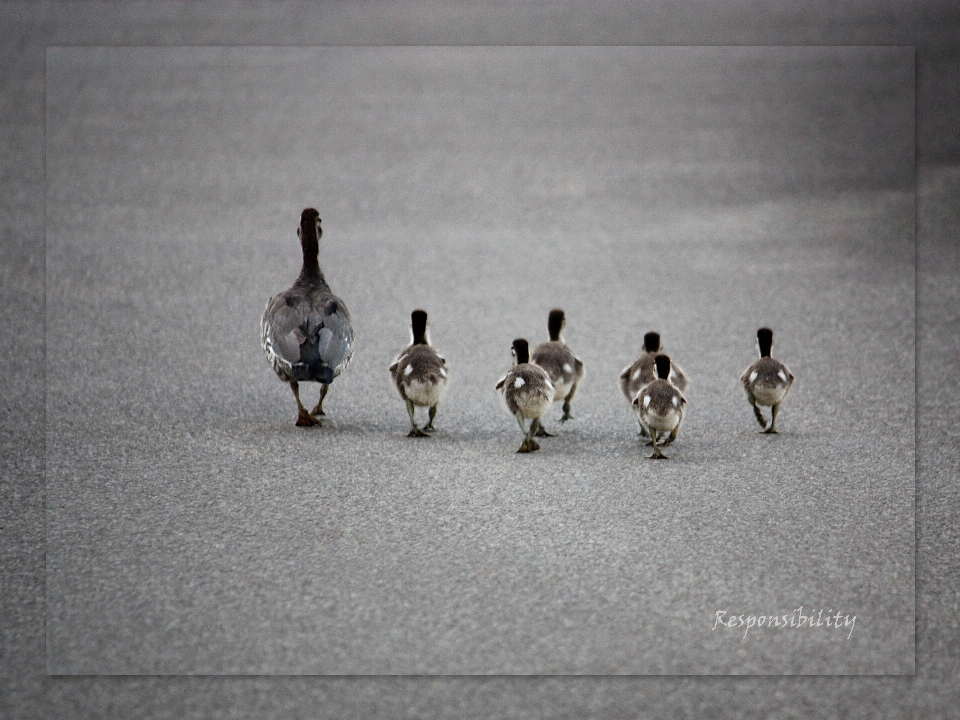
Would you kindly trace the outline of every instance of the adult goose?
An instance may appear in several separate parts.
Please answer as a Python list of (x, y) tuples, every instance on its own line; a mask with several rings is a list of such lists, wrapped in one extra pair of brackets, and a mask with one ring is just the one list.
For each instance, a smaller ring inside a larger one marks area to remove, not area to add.
[[(268, 300), (261, 322), (261, 344), (268, 360), (279, 378), (290, 385), (298, 406), (297, 426), (322, 425), (316, 417), (324, 415), (322, 403), (333, 380), (347, 367), (353, 353), (353, 332), (348, 311), (343, 302), (331, 292), (318, 263), (319, 242), (322, 232), (318, 210), (306, 207), (302, 213), (297, 233), (301, 243), (303, 262), (301, 271), (292, 287)], [(300, 400), (299, 382), (317, 382), (321, 384), (320, 399), (312, 411), (308, 412)]]
[[(524, 439), (517, 452), (524, 453), (539, 450), (540, 446), (534, 439), (541, 418), (553, 403), (555, 395), (555, 390), (549, 376), (543, 368), (529, 362), (529, 345), (525, 339), (515, 339), (512, 345), (513, 367), (495, 385), (507, 409), (516, 419), (524, 435)], [(524, 420), (530, 420), (529, 428), (524, 425)]]
[[(429, 437), (428, 433), (434, 429), (433, 422), (437, 412), (437, 406), (446, 393), (449, 381), (445, 359), (430, 345), (427, 313), (420, 308), (411, 313), (411, 344), (396, 357), (388, 369), (399, 392), (406, 404), (411, 424), (410, 437)], [(415, 421), (415, 406), (429, 407), (429, 421), (423, 428), (419, 428)]]
[[(530, 358), (530, 362), (544, 369), (547, 373), (554, 388), (554, 401), (563, 400), (563, 414), (559, 421), (563, 423), (572, 418), (570, 412), (571, 402), (584, 375), (583, 363), (574, 355), (561, 336), (566, 325), (565, 315), (563, 309), (552, 309), (548, 316), (548, 332), (550, 340), (540, 344), (535, 348)], [(538, 436), (552, 436), (540, 424), (537, 432)]]
[[(773, 333), (768, 327), (758, 329), (756, 342), (760, 357), (744, 371), (740, 378), (741, 384), (754, 411), (755, 416), (765, 433), (777, 433), (775, 425), (780, 405), (784, 400), (794, 381), (795, 377), (784, 364), (772, 357)], [(772, 407), (772, 416), (768, 426), (759, 406)]]

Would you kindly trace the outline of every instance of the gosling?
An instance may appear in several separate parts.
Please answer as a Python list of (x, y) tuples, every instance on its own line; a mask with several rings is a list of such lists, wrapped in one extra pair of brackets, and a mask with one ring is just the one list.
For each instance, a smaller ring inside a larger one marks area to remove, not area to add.
[[(411, 424), (410, 437), (429, 437), (429, 432), (433, 431), (437, 407), (446, 393), (449, 382), (445, 359), (430, 344), (427, 314), (422, 308), (411, 312), (411, 344), (401, 352), (388, 368), (401, 397), (405, 401)], [(415, 420), (415, 410), (416, 406), (429, 408), (428, 415), (428, 423), (422, 428), (418, 427)]]
[[(763, 327), (757, 331), (757, 347), (760, 357), (744, 371), (740, 378), (741, 384), (754, 411), (755, 416), (765, 433), (777, 433), (775, 425), (780, 405), (786, 397), (794, 381), (795, 377), (784, 364), (772, 357), (773, 333), (769, 328)], [(772, 416), (768, 425), (759, 406), (772, 407)]]
[[(495, 385), (509, 413), (515, 417), (524, 435), (524, 439), (517, 453), (525, 453), (539, 450), (540, 446), (534, 438), (540, 423), (540, 419), (552, 405), (555, 395), (555, 389), (546, 371), (537, 365), (529, 363), (529, 345), (525, 339), (517, 339), (512, 343), (513, 367)], [(524, 420), (530, 420), (529, 428), (524, 425)]]
[[(650, 438), (653, 449), (652, 459), (668, 459), (660, 448), (673, 443), (676, 439), (682, 422), (686, 401), (681, 393), (669, 380), (671, 363), (669, 357), (661, 354), (654, 357), (657, 378), (641, 389), (631, 403), (641, 426)], [(670, 433), (661, 444), (661, 434)]]

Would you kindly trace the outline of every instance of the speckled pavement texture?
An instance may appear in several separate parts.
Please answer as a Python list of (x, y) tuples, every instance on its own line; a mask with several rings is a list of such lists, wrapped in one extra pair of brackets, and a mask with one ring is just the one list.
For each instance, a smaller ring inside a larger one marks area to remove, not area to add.
[[(46, 5), (13, 7), (26, 39), (4, 51), (25, 82), (10, 88), (5, 131), (19, 150), (10, 159), (3, 309), (22, 344), (7, 349), (4, 470), (5, 598), (4, 710), (12, 717), (284, 717), (308, 712), (341, 717), (826, 716), (856, 712), (893, 717), (950, 713), (957, 610), (944, 598), (955, 582), (950, 481), (957, 467), (948, 417), (955, 416), (956, 354), (956, 148), (933, 131), (944, 124), (942, 103), (912, 104), (952, 72), (942, 52), (917, 60), (912, 49), (344, 48), (53, 49), (39, 56), (27, 46), (67, 44), (70, 31), (101, 43), (150, 44), (131, 9), (121, 38), (97, 27), (97, 7), (59, 6), (75, 23), (68, 32)], [(267, 296), (285, 287), (297, 272), (296, 216), (309, 203), (325, 218), (321, 263), (355, 318), (357, 361), (330, 391), (328, 428), (295, 429), (291, 393), (272, 376), (257, 346), (256, 323)], [(588, 367), (571, 421), (529, 458), (513, 455), (520, 434), (492, 393), (515, 335), (544, 339), (546, 312), (556, 304), (568, 310), (568, 340)], [(688, 418), (668, 463), (647, 462), (615, 377), (653, 327), (693, 379)], [(429, 309), (434, 341), (451, 363), (455, 382), (431, 440), (407, 440), (405, 413), (384, 369), (405, 340), (410, 308)], [(735, 378), (753, 358), (752, 333), (765, 322), (777, 331), (775, 351), (798, 376), (775, 437), (760, 436)], [(42, 678), (52, 674), (679, 674), (718, 673), (911, 674), (902, 678)], [(801, 604), (859, 616), (849, 640), (828, 632), (710, 630), (715, 612), (788, 613)], [(208, 14), (155, 10), (163, 43), (178, 24), (211, 27)], [(266, 46), (270, 12), (248, 8), (242, 31)], [(46, 264), (30, 241), (45, 219), (35, 192), (46, 197)], [(45, 117), (21, 109), (39, 89)], [(922, 166), (914, 176), (915, 122)]]
[[(62, 49), (47, 55), (47, 320), (48, 660), (52, 673), (456, 674), (901, 673), (913, 671), (913, 436), (914, 341), (913, 52), (901, 49), (493, 48)], [(327, 427), (311, 432), (292, 426), (292, 398), (260, 357), (258, 319), (266, 297), (290, 283), (300, 263), (294, 227), (305, 204), (323, 209), (322, 261), (329, 281), (353, 313), (357, 359), (327, 397)], [(567, 337), (588, 368), (569, 423), (533, 457), (517, 457), (518, 431), (492, 393), (513, 336), (543, 339), (546, 314), (555, 305), (568, 311)], [(652, 327), (691, 375), (686, 422), (670, 462), (650, 462), (615, 378)], [(409, 311), (423, 306), (454, 379), (434, 439), (413, 441), (384, 367), (406, 340)], [(736, 378), (754, 358), (753, 333), (765, 323), (777, 329), (777, 350), (799, 379), (781, 414), (779, 437), (760, 435)], [(716, 626), (716, 611), (779, 616), (816, 607), (820, 626), (741, 634)], [(825, 624), (835, 609), (852, 628)]]

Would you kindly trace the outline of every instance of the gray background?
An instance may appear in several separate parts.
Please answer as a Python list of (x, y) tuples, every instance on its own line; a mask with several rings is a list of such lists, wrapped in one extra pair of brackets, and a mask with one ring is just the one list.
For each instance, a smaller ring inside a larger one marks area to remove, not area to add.
[(35, 141), (44, 134), (36, 92), (44, 87), (38, 45), (70, 39), (100, 42), (186, 41), (221, 42), (230, 37), (262, 42), (273, 32), (286, 40), (282, 13), (292, 6), (277, 6), (213, 23), (208, 5), (185, 16), (173, 5), (160, 6), (153, 16), (142, 16), (143, 6), (129, 6), (112, 26), (94, 5), (77, 14), (74, 7), (12, 6), (3, 8), (10, 14), (11, 44), (4, 48), (10, 80), (5, 131), (13, 151), (8, 158), (4, 282), (5, 310), (23, 342), (9, 351), (9, 367), (22, 369), (9, 377), (4, 431), (11, 452), (5, 451), (5, 545), (6, 654), (5, 708), (14, 716), (105, 716), (156, 715), (284, 716), (306, 712), (344, 716), (623, 715), (644, 711), (677, 715), (839, 713), (846, 708), (892, 717), (923, 713), (945, 716), (953, 711), (949, 680), (955, 667), (950, 650), (956, 639), (955, 606), (949, 598), (955, 585), (953, 540), (950, 532), (955, 460), (945, 419), (954, 416), (955, 351), (956, 257), (952, 240), (956, 191), (950, 166), (956, 163), (955, 135), (949, 132), (955, 117), (955, 94), (945, 92), (956, 72), (952, 51), (940, 41), (950, 35), (951, 19), (930, 5), (899, 15), (898, 6), (842, 7), (831, 16), (783, 10), (760, 18), (735, 5), (720, 22), (709, 13), (678, 20), (655, 11), (642, 23), (623, 6), (610, 6), (587, 22), (571, 12), (550, 8), (539, 17), (475, 13), (444, 34), (442, 14), (390, 16), (358, 23), (338, 13), (296, 26), (299, 40), (342, 42), (346, 34), (361, 42), (465, 42), (501, 33), (500, 41), (659, 42), (747, 42), (761, 35), (768, 41), (818, 42), (845, 41), (919, 42), (918, 342), (918, 654), (917, 677), (901, 679), (610, 679), (390, 679), (214, 680), (43, 679), (37, 632), (43, 612), (43, 526), (31, 519), (42, 504), (37, 444), (29, 439), (37, 425), (37, 349), (42, 347), (30, 321), (43, 299), (34, 292), (43, 255), (36, 254), (37, 199), (44, 194)]
[[(903, 49), (494, 48), (146, 49), (51, 49), (47, 67), (47, 342), (47, 358), (48, 658), (53, 673), (392, 673), (396, 674), (899, 673), (913, 671), (914, 304), (913, 54)], [(330, 424), (319, 433), (293, 427), (290, 391), (273, 377), (258, 347), (258, 319), (266, 297), (290, 283), (300, 263), (294, 228), (300, 207), (324, 207), (324, 267), (354, 316), (357, 359), (326, 401)], [(575, 402), (576, 418), (535, 457), (516, 457), (519, 432), (492, 392), (514, 335), (543, 339), (546, 313), (554, 304), (568, 309), (568, 338), (589, 371)], [(649, 462), (615, 378), (654, 326), (692, 377), (687, 422), (670, 464)], [(412, 442), (384, 366), (404, 343), (410, 308), (429, 308), (435, 337), (455, 377), (434, 441)], [(752, 338), (760, 323), (774, 326), (799, 383), (781, 417), (781, 437), (761, 437), (735, 379), (755, 357)], [(716, 611), (780, 615), (802, 606), (858, 616), (858, 632), (766, 632), (748, 640), (713, 629)]]

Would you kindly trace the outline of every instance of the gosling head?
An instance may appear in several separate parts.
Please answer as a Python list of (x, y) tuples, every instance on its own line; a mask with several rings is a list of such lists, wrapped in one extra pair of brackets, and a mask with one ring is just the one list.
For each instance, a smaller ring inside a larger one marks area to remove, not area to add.
[(757, 347), (759, 351), (760, 357), (770, 357), (773, 343), (773, 332), (769, 328), (763, 327), (757, 331)]
[(665, 355), (657, 355), (654, 360), (655, 365), (656, 367), (657, 377), (661, 379), (667, 380), (669, 376), (671, 365), (669, 357)]
[(548, 318), (548, 328), (549, 336), (551, 341), (562, 341), (562, 333), (565, 327), (565, 315), (563, 309), (554, 309), (550, 311)]
[(426, 310), (418, 309), (411, 312), (411, 344), (425, 344), (429, 345), (429, 331)]
[(520, 338), (514, 340), (511, 349), (514, 361), (514, 364), (523, 364), (529, 362), (529, 346), (527, 340)]
[(649, 353), (659, 352), (661, 349), (661, 339), (659, 333), (655, 332), (649, 332), (644, 335), (644, 350)]

